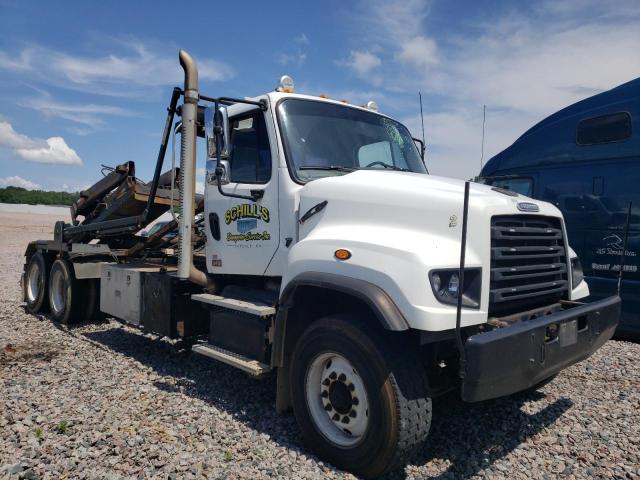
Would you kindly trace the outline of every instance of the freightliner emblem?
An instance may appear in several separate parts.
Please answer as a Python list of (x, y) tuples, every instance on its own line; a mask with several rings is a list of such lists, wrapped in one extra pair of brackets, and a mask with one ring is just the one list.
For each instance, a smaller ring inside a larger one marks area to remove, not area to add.
[(525, 212), (539, 212), (539, 206), (536, 204), (529, 202), (518, 202), (517, 205), (518, 210)]

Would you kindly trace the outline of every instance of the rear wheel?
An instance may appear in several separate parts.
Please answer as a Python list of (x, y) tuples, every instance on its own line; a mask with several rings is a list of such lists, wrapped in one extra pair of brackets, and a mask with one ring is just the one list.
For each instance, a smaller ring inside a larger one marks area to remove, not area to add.
[(31, 256), (27, 265), (23, 279), (23, 284), (24, 298), (27, 310), (32, 313), (47, 312), (49, 308), (48, 299), (48, 280), (51, 264), (50, 259), (39, 252), (37, 252)]
[(423, 443), (428, 434), (431, 420), (431, 405), (424, 373), (417, 358), (409, 349), (384, 335), (366, 328), (361, 320), (349, 316), (335, 315), (315, 322), (303, 333), (294, 350), (291, 369), (291, 383), (294, 412), (307, 444), (321, 456), (335, 465), (366, 477), (375, 477), (402, 465), (410, 454)]
[(49, 277), (49, 300), (51, 315), (55, 321), (65, 324), (72, 324), (87, 319), (88, 311), (94, 308), (95, 304), (95, 295), (93, 295), (93, 301), (91, 294), (88, 290), (88, 286), (87, 281), (80, 281), (75, 278), (73, 267), (69, 262), (63, 259), (57, 259), (52, 265)]

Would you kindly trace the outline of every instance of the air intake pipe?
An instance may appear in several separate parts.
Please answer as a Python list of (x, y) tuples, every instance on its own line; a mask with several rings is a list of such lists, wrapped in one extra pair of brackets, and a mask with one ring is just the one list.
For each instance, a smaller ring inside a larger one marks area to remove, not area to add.
[(195, 212), (195, 191), (197, 111), (199, 97), (198, 86), (198, 72), (196, 64), (192, 57), (184, 50), (180, 50), (179, 55), (180, 63), (184, 71), (184, 101), (182, 109), (181, 153), (180, 160), (180, 206), (181, 212), (179, 226), (179, 240), (178, 269), (177, 274), (179, 278), (189, 280), (204, 287), (210, 287), (207, 274), (194, 267), (193, 258), (192, 228)]

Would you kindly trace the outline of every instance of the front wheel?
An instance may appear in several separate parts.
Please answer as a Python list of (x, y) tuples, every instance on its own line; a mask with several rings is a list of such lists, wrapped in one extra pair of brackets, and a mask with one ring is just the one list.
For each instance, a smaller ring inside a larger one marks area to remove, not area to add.
[(427, 436), (431, 421), (431, 405), (425, 375), (415, 354), (396, 338), (366, 328), (366, 323), (357, 318), (344, 315), (336, 315), (314, 322), (301, 336), (294, 350), (291, 368), (291, 384), (294, 413), (307, 444), (322, 457), (335, 465), (365, 477), (375, 477), (402, 465), (410, 454), (423, 443)]

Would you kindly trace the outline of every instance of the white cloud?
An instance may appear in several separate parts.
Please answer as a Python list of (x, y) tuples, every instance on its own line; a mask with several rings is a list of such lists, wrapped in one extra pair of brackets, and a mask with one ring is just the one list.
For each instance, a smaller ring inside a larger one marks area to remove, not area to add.
[(20, 148), (15, 151), (17, 155), (26, 160), (38, 163), (43, 163), (69, 165), (82, 165), (82, 161), (75, 151), (68, 146), (62, 137), (51, 137), (46, 140), (47, 145), (40, 148)]
[(286, 51), (277, 53), (275, 56), (277, 62), (284, 66), (291, 65), (301, 67), (307, 61), (307, 55), (306, 48), (309, 44), (309, 38), (303, 33), (293, 40), (293, 42), (298, 45)]
[(3, 69), (15, 71), (21, 71), (30, 70), (31, 68), (32, 51), (30, 49), (26, 49), (21, 52), (17, 58), (12, 57), (4, 52), (0, 51), (0, 68)]
[[(148, 86), (159, 86), (182, 81), (182, 72), (178, 65), (177, 52), (174, 59), (165, 53), (161, 54), (152, 51), (143, 43), (135, 40), (125, 44), (127, 53), (121, 54), (110, 54), (99, 57), (86, 57), (61, 53), (54, 53), (55, 61), (50, 66), (55, 70), (75, 83), (82, 84), (102, 82), (134, 84)], [(227, 80), (233, 76), (233, 69), (223, 63), (210, 59), (196, 59), (199, 69), (199, 79), (204, 80), (218, 81)]]
[(11, 176), (7, 177), (0, 178), (0, 186), (5, 187), (9, 186), (20, 187), (29, 190), (36, 190), (42, 188), (39, 184), (23, 178), (19, 176)]
[(401, 49), (397, 56), (400, 61), (411, 64), (418, 67), (430, 65), (438, 63), (439, 59), (438, 50), (435, 40), (419, 35), (409, 39), (401, 45)]
[(136, 113), (119, 107), (101, 104), (72, 104), (61, 102), (54, 100), (44, 91), (39, 98), (28, 98), (19, 102), (19, 105), (25, 107), (38, 111), (46, 117), (55, 117), (60, 118), (83, 125), (85, 128), (81, 131), (77, 131), (73, 133), (85, 134), (90, 133), (104, 124), (103, 116), (136, 116)]
[[(640, 16), (640, 3), (629, 1), (612, 2), (589, 0), (559, 3), (550, 1), (514, 11), (508, 8), (492, 12), (490, 17), (472, 19), (471, 25), (461, 24), (461, 28), (440, 31), (437, 37), (427, 33), (429, 2), (389, 0), (364, 3), (362, 42), (371, 45), (370, 32), (375, 31), (378, 57), (391, 59), (374, 67), (377, 75), (393, 78), (394, 94), (413, 96), (420, 90), (425, 98), (425, 126), (431, 172), (468, 178), (478, 173), (481, 147), (482, 105), (487, 104), (485, 160), (505, 148), (534, 123), (567, 105), (640, 76), (640, 31), (637, 27)], [(414, 133), (420, 133), (419, 119), (411, 117), (406, 120)], [(370, 75), (361, 77), (371, 82)]]
[(42, 142), (32, 139), (25, 135), (17, 133), (9, 122), (0, 120), (0, 145), (8, 146), (15, 149), (20, 148), (31, 148), (36, 147), (42, 144)]
[(62, 190), (71, 193), (82, 192), (80, 191), (87, 190), (91, 185), (92, 184), (78, 185), (71, 186), (65, 183), (61, 186)]
[(382, 60), (374, 52), (363, 50), (351, 50), (349, 57), (345, 60), (340, 60), (336, 62), (339, 65), (350, 68), (356, 75), (362, 79), (370, 82), (378, 86), (382, 80), (380, 76), (372, 74), (382, 65)]
[(6, 146), (12, 148), (17, 156), (25, 160), (37, 163), (68, 165), (82, 165), (83, 163), (81, 159), (73, 149), (68, 146), (62, 137), (51, 137), (45, 140), (32, 138), (22, 134), (17, 133), (9, 122), (5, 121), (0, 121), (0, 146)]
[(423, 27), (423, 23), (429, 12), (431, 1), (421, 0), (377, 0), (364, 3), (366, 9), (365, 18), (367, 24), (365, 37), (372, 36), (366, 41), (394, 45), (400, 40), (404, 40), (421, 34)]
[(280, 64), (285, 66), (290, 65), (294, 65), (298, 67), (302, 66), (306, 62), (307, 54), (302, 52), (296, 53), (280, 53), (276, 55), (277, 59)]
[[(29, 69), (32, 78), (51, 85), (105, 95), (120, 96), (131, 96), (134, 88), (138, 94), (143, 87), (158, 87), (182, 83), (183, 74), (178, 62), (178, 49), (160, 45), (152, 47), (137, 39), (108, 38), (107, 48), (94, 55), (78, 55), (34, 45), (17, 52), (0, 51), (0, 69), (22, 74)], [(199, 77), (201, 81), (227, 81), (235, 75), (234, 69), (225, 63), (213, 59), (194, 56), (199, 69)]]
[(305, 33), (301, 33), (298, 37), (295, 38), (295, 42), (304, 45), (309, 45), (310, 42), (309, 39)]

